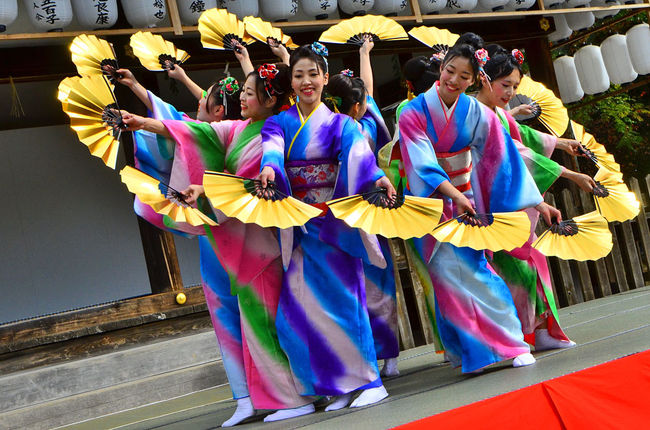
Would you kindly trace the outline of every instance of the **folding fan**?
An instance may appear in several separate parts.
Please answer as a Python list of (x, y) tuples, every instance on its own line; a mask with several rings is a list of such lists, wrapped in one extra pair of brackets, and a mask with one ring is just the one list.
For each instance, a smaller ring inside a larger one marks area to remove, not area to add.
[(338, 43), (343, 44), (347, 43), (362, 46), (367, 35), (371, 36), (374, 42), (381, 40), (385, 41), (394, 40), (408, 40), (408, 35), (400, 24), (393, 20), (384, 16), (378, 15), (366, 15), (350, 18), (342, 21), (323, 32), (319, 40), (321, 42)]
[(224, 50), (234, 50), (233, 40), (237, 40), (243, 47), (254, 42), (256, 40), (245, 33), (245, 24), (239, 20), (236, 15), (228, 12), (224, 9), (218, 9), (215, 8), (204, 11), (201, 15), (198, 22), (198, 29), (201, 35), (201, 42), (204, 48)]
[(115, 71), (119, 68), (112, 45), (105, 40), (100, 39), (93, 35), (82, 34), (74, 38), (69, 48), (72, 55), (72, 60), (81, 76), (100, 75), (106, 75), (112, 84), (115, 84), (117, 78), (122, 77)]
[(524, 121), (529, 119), (536, 118), (555, 136), (560, 136), (564, 134), (568, 125), (569, 121), (568, 113), (561, 100), (555, 96), (553, 92), (540, 83), (533, 80), (527, 76), (523, 76), (517, 89), (517, 93), (510, 103), (511, 108), (521, 104), (528, 104), (533, 106), (533, 112), (529, 115), (517, 115), (516, 119)]
[(620, 166), (614, 159), (613, 155), (609, 154), (603, 145), (597, 142), (593, 136), (585, 131), (583, 126), (573, 121), (570, 122), (575, 139), (579, 141), (582, 145), (581, 150), (590, 160), (600, 168), (604, 168), (613, 172), (620, 173)]
[(511, 212), (507, 213), (476, 214), (472, 215), (466, 213), (448, 220), (436, 226), (431, 234), (437, 239), (443, 242), (448, 242), (459, 247), (469, 247), (476, 250), (486, 250), (497, 251), (504, 250), (508, 251), (521, 246), (527, 241), (530, 235), (530, 220), (525, 212)]
[(155, 35), (150, 32), (144, 32), (140, 31), (132, 35), (130, 39), (130, 45), (135, 55), (144, 67), (151, 71), (156, 71), (173, 70), (176, 64), (180, 64), (186, 61), (190, 56), (187, 52), (176, 48), (172, 42), (165, 40), (161, 35)]
[(637, 216), (640, 210), (640, 204), (635, 194), (629, 190), (621, 178), (619, 174), (600, 168), (594, 178), (597, 186), (593, 189), (594, 199), (598, 210), (608, 222), (618, 221), (623, 222), (632, 219)]
[(258, 41), (268, 44), (268, 40), (271, 39), (286, 46), (288, 48), (294, 49), (300, 47), (293, 42), (290, 36), (284, 34), (280, 28), (273, 27), (271, 23), (265, 21), (260, 18), (251, 16), (246, 16), (243, 21), (245, 25), (246, 33)]
[(431, 232), (433, 228), (437, 225), (442, 214), (443, 206), (443, 200), (403, 195), (401, 180), (397, 197), (393, 202), (389, 199), (385, 188), (379, 188), (370, 192), (341, 198), (326, 203), (334, 216), (344, 221), (352, 227), (359, 228), (370, 234), (378, 234), (388, 238), (398, 237), (404, 239), (423, 236)]
[(533, 247), (537, 249), (546, 256), (554, 256), (564, 259), (574, 259), (580, 261), (600, 259), (608, 254), (613, 247), (612, 236), (605, 218), (596, 211), (567, 220), (563, 220), (559, 223), (555, 223), (547, 230), (533, 243)]
[(58, 97), (62, 104), (63, 111), (71, 118), (71, 127), (77, 134), (80, 141), (88, 147), (91, 154), (102, 159), (106, 165), (115, 169), (120, 137), (122, 129), (126, 128), (122, 121), (120, 111), (112, 91), (112, 87), (103, 75), (92, 75), (84, 77), (72, 77), (66, 78), (60, 83)]
[(128, 189), (138, 197), (140, 201), (152, 207), (156, 213), (168, 216), (176, 222), (184, 222), (194, 226), (200, 226), (206, 224), (214, 226), (218, 224), (217, 223), (197, 209), (192, 207), (186, 203), (183, 195), (178, 191), (150, 176), (130, 166), (127, 166), (120, 171), (122, 182), (126, 184)]
[(445, 29), (439, 29), (435, 27), (420, 26), (412, 29), (408, 32), (408, 34), (427, 46), (431, 47), (435, 53), (447, 52), (446, 51), (455, 44), (459, 37), (459, 34), (452, 33)]
[(264, 227), (273, 227), (286, 228), (303, 225), (310, 219), (321, 214), (322, 210), (286, 195), (277, 190), (274, 183), (270, 182), (266, 188), (261, 187), (261, 181), (218, 172), (206, 171), (203, 177), (203, 184), (206, 195), (213, 206), (223, 212), (226, 216), (236, 218), (245, 223), (254, 223)]

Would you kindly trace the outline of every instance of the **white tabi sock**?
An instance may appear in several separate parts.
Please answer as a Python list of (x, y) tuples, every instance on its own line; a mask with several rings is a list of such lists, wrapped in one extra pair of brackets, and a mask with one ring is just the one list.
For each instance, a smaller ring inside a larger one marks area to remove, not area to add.
[(567, 341), (554, 338), (550, 335), (547, 329), (536, 329), (535, 332), (535, 350), (538, 351), (553, 349), (564, 348), (570, 348), (576, 346), (576, 343), (570, 340)]
[(524, 353), (514, 358), (513, 363), (513, 367), (521, 367), (531, 365), (533, 364), (537, 361), (531, 353)]
[(350, 402), (352, 397), (352, 393), (348, 393), (343, 395), (333, 397), (334, 401), (328, 405), (325, 409), (325, 411), (333, 411), (341, 409), (347, 406)]
[(352, 408), (361, 407), (373, 404), (378, 402), (389, 396), (384, 386), (383, 386), (368, 389), (364, 390), (352, 403), (350, 406)]
[(386, 377), (392, 377), (399, 376), (399, 372), (397, 364), (397, 358), (388, 358), (384, 360), (384, 364), (379, 376)]
[(243, 398), (237, 399), (237, 407), (235, 412), (230, 419), (229, 419), (222, 424), (222, 427), (230, 427), (234, 426), (238, 424), (244, 420), (255, 415), (255, 410), (249, 397), (245, 397)]
[(313, 404), (308, 404), (303, 406), (295, 408), (289, 409), (283, 409), (279, 410), (274, 413), (269, 415), (264, 418), (264, 422), (271, 422), (284, 420), (301, 416), (310, 414), (315, 412), (315, 408)]

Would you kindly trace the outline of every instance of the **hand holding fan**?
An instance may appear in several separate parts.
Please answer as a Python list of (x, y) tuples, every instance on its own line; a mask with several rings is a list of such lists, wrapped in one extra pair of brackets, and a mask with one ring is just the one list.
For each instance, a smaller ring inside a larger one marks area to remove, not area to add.
[(93, 35), (82, 34), (74, 38), (69, 48), (72, 55), (72, 60), (81, 76), (101, 75), (105, 75), (113, 85), (122, 76), (116, 72), (119, 68), (118, 63), (112, 45), (105, 40), (100, 39)]
[(280, 192), (271, 181), (267, 187), (263, 188), (260, 181), (220, 172), (206, 171), (203, 177), (203, 184), (205, 192), (213, 207), (223, 212), (226, 216), (236, 218), (245, 223), (254, 223), (264, 227), (273, 227), (286, 228), (304, 225), (308, 220), (321, 214), (322, 210)]
[(168, 216), (176, 222), (184, 222), (194, 226), (200, 226), (205, 224), (213, 226), (217, 225), (217, 223), (197, 209), (186, 203), (182, 193), (146, 174), (127, 165), (120, 173), (123, 183), (125, 183), (130, 192), (134, 193), (142, 202), (152, 207), (156, 213)]
[(223, 50), (240, 50), (232, 43), (237, 40), (243, 47), (256, 41), (245, 33), (245, 24), (238, 19), (236, 15), (228, 12), (224, 9), (218, 9), (215, 8), (204, 11), (201, 15), (198, 22), (198, 29), (201, 35), (201, 42), (204, 48)]
[(450, 219), (438, 225), (431, 234), (438, 240), (451, 243), (459, 247), (469, 247), (476, 250), (490, 250), (495, 252), (502, 250), (508, 251), (521, 246), (527, 241), (530, 235), (530, 221), (526, 212), (509, 212), (505, 213), (477, 214), (473, 215), (466, 213)]
[(284, 45), (285, 47), (293, 49), (298, 48), (298, 45), (293, 42), (290, 36), (284, 34), (281, 29), (272, 26), (272, 24), (263, 20), (260, 17), (246, 16), (243, 21), (245, 25), (246, 34), (263, 43), (269, 44), (269, 40), (271, 40), (275, 43)]
[(620, 175), (603, 168), (600, 168), (594, 178), (597, 186), (592, 190), (597, 209), (608, 222), (618, 221), (623, 222), (632, 219), (637, 216), (640, 210), (640, 204), (635, 194), (629, 190), (622, 180)]
[(620, 166), (614, 159), (613, 155), (609, 154), (604, 146), (596, 141), (593, 135), (590, 134), (585, 131), (583, 126), (573, 121), (570, 122), (575, 139), (581, 143), (581, 147), (580, 151), (596, 165), (600, 168), (606, 169), (612, 172), (620, 173)]
[(460, 36), (445, 29), (439, 29), (435, 27), (420, 26), (412, 29), (408, 33), (408, 34), (422, 43), (432, 48), (436, 54), (442, 53), (443, 55), (455, 44), (459, 37)]
[(553, 92), (540, 83), (533, 80), (527, 76), (523, 76), (517, 91), (517, 95), (511, 100), (510, 109), (522, 104), (528, 104), (533, 106), (533, 111), (530, 116), (518, 115), (515, 117), (520, 120), (527, 120), (533, 118), (537, 118), (554, 136), (562, 136), (566, 130), (569, 122), (568, 113), (562, 102)]
[(131, 36), (130, 41), (130, 45), (135, 55), (139, 59), (141, 64), (150, 71), (158, 71), (173, 70), (176, 64), (181, 64), (187, 60), (190, 56), (187, 52), (176, 48), (172, 42), (165, 40), (161, 35), (155, 35), (150, 32), (145, 32), (139, 31)]

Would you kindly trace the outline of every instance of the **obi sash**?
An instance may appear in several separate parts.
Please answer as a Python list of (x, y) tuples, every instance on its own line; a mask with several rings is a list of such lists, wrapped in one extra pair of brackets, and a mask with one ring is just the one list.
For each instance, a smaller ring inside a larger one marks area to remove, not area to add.
[(436, 152), (436, 156), (439, 164), (449, 177), (452, 184), (461, 192), (468, 191), (471, 187), (470, 182), (472, 167), (472, 162), (470, 148), (469, 146), (457, 152)]
[(329, 200), (333, 197), (336, 180), (338, 173), (338, 164), (329, 159), (324, 159), (320, 160), (301, 160), (287, 161), (285, 165), (293, 196), (306, 203), (311, 204), (323, 203)]

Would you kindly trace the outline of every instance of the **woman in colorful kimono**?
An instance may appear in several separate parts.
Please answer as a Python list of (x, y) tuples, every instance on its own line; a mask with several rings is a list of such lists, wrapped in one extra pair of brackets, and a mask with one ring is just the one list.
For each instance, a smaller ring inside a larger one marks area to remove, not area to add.
[[(385, 145), (392, 140), (380, 111), (373, 97), (373, 76), (369, 54), (375, 43), (368, 36), (360, 49), (360, 77), (354, 77), (353, 72), (347, 69), (331, 77), (327, 86), (329, 96), (326, 100), (333, 104), (333, 111), (345, 114), (357, 120), (375, 155)], [(383, 255), (387, 263), (387, 267), (383, 269), (364, 262), (363, 267), (365, 277), (367, 306), (377, 355), (377, 359), (385, 360), (380, 376), (387, 377), (398, 376), (397, 359), (399, 348), (394, 269), (387, 238), (378, 237)]]
[[(250, 398), (246, 397), (249, 407), (243, 407), (242, 398), (238, 399), (238, 412), (250, 411), (248, 415), (236, 414), (239, 421), (254, 414), (256, 409), (273, 409), (279, 411), (266, 417), (264, 421), (276, 421), (314, 412), (313, 399), (301, 396), (297, 391), (288, 361), (280, 347), (275, 330), (275, 320), (283, 274), (278, 241), (273, 230), (260, 227), (254, 224), (245, 224), (235, 219), (225, 218), (218, 226), (210, 228), (207, 234), (211, 250), (230, 278), (229, 288), (239, 301), (243, 358)], [(186, 188), (187, 202), (193, 204), (203, 192), (202, 179), (205, 170), (225, 171), (242, 176), (254, 177), (259, 171), (262, 154), (260, 130), (266, 119), (285, 105), (289, 94), (282, 89), (288, 86), (288, 66), (266, 64), (248, 76), (240, 97), (242, 115), (248, 119), (242, 121), (196, 122), (169, 120), (157, 121), (128, 114), (124, 114), (124, 121), (132, 128), (141, 128), (174, 139), (176, 144), (171, 183), (174, 188)]]
[[(465, 38), (466, 43), (457, 44), (448, 51), (442, 63), (440, 79), (432, 88), (416, 97), (402, 109), (399, 121), (401, 153), (411, 192), (418, 196), (443, 198), (445, 202), (443, 220), (465, 213), (511, 212), (534, 206), (549, 222), (552, 215), (559, 218), (559, 212), (544, 203), (513, 142), (494, 113), (464, 92), (476, 79), (481, 65), (482, 39), (475, 35)], [(462, 365), (463, 372), (480, 372), (485, 366), (511, 358), (515, 367), (533, 364), (535, 360), (525, 342), (510, 292), (504, 281), (489, 269), (484, 252), (435, 241), (432, 236), (426, 236), (417, 242), (419, 250), (428, 266), (435, 293), (436, 321), (445, 351), (451, 363), (456, 366)]]
[[(558, 138), (535, 130), (525, 125), (518, 124), (505, 109), (506, 105), (516, 94), (516, 90), (523, 75), (521, 64), (524, 58), (519, 50), (507, 51), (499, 45), (491, 45), (487, 47), (489, 59), (484, 67), (486, 75), (482, 80), (489, 79), (491, 83), (483, 82), (477, 99), (496, 113), (502, 123), (513, 139), (521, 143), (520, 152), (540, 192), (544, 193), (559, 177), (564, 177), (574, 182), (585, 191), (591, 192), (595, 184), (592, 178), (584, 174), (573, 171), (561, 166), (549, 158), (556, 146), (573, 155), (578, 155), (578, 141)], [(531, 236), (525, 245), (510, 252), (501, 251), (494, 254), (490, 264), (505, 281), (511, 291), (525, 337), (534, 345), (536, 350), (573, 347), (575, 343), (569, 340), (560, 327), (546, 258), (531, 246), (536, 238), (535, 229), (540, 215), (535, 211), (527, 210), (531, 223)]]
[[(359, 397), (352, 402), (351, 407), (365, 406), (379, 401), (387, 396), (378, 371), (372, 334), (366, 304), (362, 259), (382, 267), (386, 264), (375, 237), (349, 227), (327, 211), (322, 217), (313, 218), (302, 228), (287, 229), (281, 233), (283, 259), (286, 268), (276, 323), (279, 338), (303, 395), (335, 396), (335, 400), (325, 410), (339, 409), (348, 405), (354, 391), (361, 390)], [(288, 110), (268, 119), (262, 130), (264, 153), (260, 178), (264, 186), (269, 181), (275, 181), (278, 189), (308, 203), (325, 208), (323, 203), (331, 199), (367, 191), (376, 186), (386, 187), (393, 198), (395, 190), (379, 168), (367, 141), (352, 118), (331, 112), (321, 101), (321, 95), (328, 78), (325, 47), (318, 43), (300, 47), (291, 54), (291, 85), (299, 101)]]

